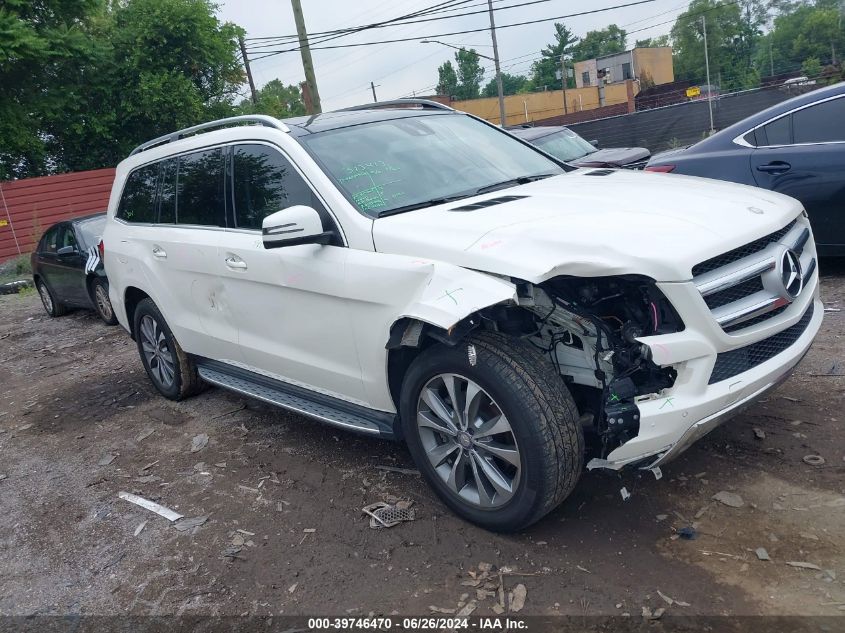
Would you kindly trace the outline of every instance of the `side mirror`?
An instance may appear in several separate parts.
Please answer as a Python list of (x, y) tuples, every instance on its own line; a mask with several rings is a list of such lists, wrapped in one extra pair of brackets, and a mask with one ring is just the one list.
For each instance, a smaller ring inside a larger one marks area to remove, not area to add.
[(268, 249), (307, 244), (320, 244), (325, 245), (331, 242), (334, 234), (330, 231), (323, 231), (322, 221), (319, 214), (314, 208), (302, 205), (295, 205), (271, 214), (264, 218), (262, 225), (262, 234), (264, 247)]
[(65, 246), (57, 249), (57, 256), (66, 256), (76, 254), (76, 250), (74, 246)]
[(588, 141), (588, 142), (595, 147), (598, 147), (599, 145), (599, 141), (596, 139)]

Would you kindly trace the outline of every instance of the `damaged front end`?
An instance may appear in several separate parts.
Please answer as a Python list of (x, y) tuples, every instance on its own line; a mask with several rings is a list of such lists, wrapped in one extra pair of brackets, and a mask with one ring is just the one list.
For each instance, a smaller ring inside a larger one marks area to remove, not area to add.
[(638, 435), (640, 422), (638, 402), (658, 397), (661, 392), (673, 386), (677, 372), (671, 367), (661, 367), (653, 362), (650, 347), (638, 341), (639, 337), (678, 332), (685, 328), (679, 316), (651, 279), (640, 276), (626, 276), (589, 278), (560, 276), (537, 285), (526, 282), (517, 282), (518, 306), (499, 306), (489, 309), (487, 316), (493, 318), (497, 329), (523, 338), (544, 352), (566, 382), (579, 408), (590, 457), (606, 458), (611, 451)]

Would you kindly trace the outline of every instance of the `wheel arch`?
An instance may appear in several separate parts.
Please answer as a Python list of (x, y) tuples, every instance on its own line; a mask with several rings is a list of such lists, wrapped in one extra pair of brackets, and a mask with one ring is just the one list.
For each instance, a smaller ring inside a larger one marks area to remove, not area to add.
[(133, 340), (136, 338), (136, 333), (134, 330), (134, 315), (138, 305), (144, 298), (151, 298), (149, 294), (139, 288), (132, 286), (128, 286), (124, 292), (124, 305), (126, 312), (130, 335)]

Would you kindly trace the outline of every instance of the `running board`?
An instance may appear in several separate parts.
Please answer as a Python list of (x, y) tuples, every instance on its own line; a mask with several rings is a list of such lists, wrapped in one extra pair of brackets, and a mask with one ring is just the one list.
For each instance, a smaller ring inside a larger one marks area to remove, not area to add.
[(202, 358), (196, 358), (199, 376), (206, 382), (279, 407), (294, 412), (307, 416), (338, 427), (366, 434), (389, 438), (394, 438), (393, 426), (395, 415), (386, 412), (378, 411), (350, 403), (228, 364)]

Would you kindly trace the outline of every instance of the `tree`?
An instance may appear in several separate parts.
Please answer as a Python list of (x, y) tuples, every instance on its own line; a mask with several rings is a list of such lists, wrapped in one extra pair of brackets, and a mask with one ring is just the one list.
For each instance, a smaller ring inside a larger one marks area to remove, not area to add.
[(614, 24), (610, 24), (606, 29), (590, 31), (576, 44), (572, 48), (572, 55), (573, 61), (579, 61), (593, 59), (607, 55), (624, 52), (626, 48), (626, 31)]
[(480, 96), (480, 85), (484, 75), (484, 70), (481, 66), (479, 56), (473, 48), (468, 50), (463, 48), (455, 53), (455, 57), (457, 65), (457, 76), (458, 82), (456, 95), (460, 100), (475, 99)]
[(815, 58), (824, 64), (831, 61), (835, 51), (838, 62), (845, 51), (845, 18), (841, 17), (836, 0), (818, 0), (813, 4), (801, 5), (789, 12), (783, 13), (775, 17), (773, 28), (766, 41), (766, 46), (758, 52), (758, 62), (767, 70), (771, 61), (775, 74), (796, 71), (805, 60)]
[[(503, 95), (511, 95), (519, 93), (522, 89), (527, 81), (526, 77), (522, 75), (512, 75), (504, 72), (502, 73)], [(484, 88), (482, 93), (484, 97), (494, 97), (498, 95), (498, 88), (495, 76)]]
[(307, 114), (299, 85), (286, 85), (278, 79), (273, 79), (256, 92), (257, 102), (254, 106), (250, 98), (239, 103), (239, 110), (245, 114), (266, 114), (280, 119)]
[(452, 62), (448, 60), (438, 68), (438, 82), (436, 90), (438, 94), (445, 95), (451, 97), (456, 96), (458, 89), (458, 78)]
[(655, 37), (635, 41), (634, 48), (648, 48), (667, 47), (672, 45), (668, 34)]
[[(568, 65), (571, 66), (571, 55), (574, 44), (578, 42), (578, 38), (563, 23), (555, 23), (555, 40), (540, 51), (542, 57), (533, 63), (531, 80), (536, 90), (558, 88), (561, 84), (561, 80), (557, 79), (557, 71), (561, 70), (561, 57), (563, 56)], [(574, 87), (574, 80), (567, 77), (567, 87)]]

